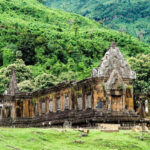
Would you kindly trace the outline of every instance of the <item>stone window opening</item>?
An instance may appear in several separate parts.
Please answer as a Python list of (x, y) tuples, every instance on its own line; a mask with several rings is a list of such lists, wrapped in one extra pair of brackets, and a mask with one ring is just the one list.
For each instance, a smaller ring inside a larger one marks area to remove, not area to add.
[(77, 108), (78, 110), (82, 110), (82, 105), (83, 101), (82, 100), (82, 96), (80, 95), (78, 95), (77, 100)]
[(53, 99), (50, 99), (49, 102), (49, 112), (53, 112)]
[(22, 102), (18, 100), (17, 102), (16, 115), (17, 119), (18, 118), (22, 117), (22, 113), (23, 107)]
[(67, 93), (65, 96), (65, 110), (69, 110), (69, 95)]
[(92, 108), (92, 96), (90, 92), (89, 94), (88, 94), (85, 96), (86, 98), (85, 106), (87, 110), (88, 109)]
[(60, 101), (60, 97), (56, 97), (56, 110), (59, 111), (61, 110), (61, 106), (59, 105), (61, 105)]
[(32, 105), (31, 101), (29, 99), (28, 104), (28, 106), (29, 110), (28, 108), (29, 114), (29, 116), (32, 114), (30, 106)]
[(42, 101), (42, 114), (45, 114), (46, 112), (46, 105), (45, 101)]
[(5, 113), (6, 118), (10, 118), (11, 116), (11, 108), (12, 107), (8, 106), (6, 108), (5, 106), (6, 113), (5, 111), (6, 115)]
[(125, 109), (128, 110), (128, 105), (125, 105)]
[(132, 98), (132, 94), (130, 89), (127, 89), (126, 92), (126, 97), (128, 98)]
[(19, 118), (21, 117), (21, 110), (22, 109), (18, 108), (16, 110), (16, 117)]
[(98, 102), (97, 103), (96, 108), (100, 109), (104, 107), (105, 103), (105, 101), (101, 100), (103, 99), (98, 98)]
[(38, 116), (39, 114), (39, 103), (37, 102), (35, 106), (35, 115)]

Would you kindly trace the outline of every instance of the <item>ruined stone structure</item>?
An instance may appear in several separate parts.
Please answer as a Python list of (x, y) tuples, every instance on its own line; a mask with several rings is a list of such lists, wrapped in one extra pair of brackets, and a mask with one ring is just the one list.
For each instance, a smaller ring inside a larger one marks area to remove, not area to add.
[(136, 74), (132, 71), (119, 50), (113, 42), (108, 51), (107, 51), (98, 68), (92, 70), (91, 77), (85, 79), (78, 82), (62, 83), (48, 89), (32, 92), (34, 93), (24, 93), (18, 91), (16, 79), (14, 69), (12, 71), (10, 83), (8, 91), (5, 92), (5, 94), (0, 96), (0, 125), (30, 126), (55, 125), (62, 125), (67, 122), (67, 124), (75, 125), (88, 124), (93, 124), (101, 122), (129, 122), (138, 120), (138, 115), (134, 112), (133, 89), (133, 80), (136, 79)]

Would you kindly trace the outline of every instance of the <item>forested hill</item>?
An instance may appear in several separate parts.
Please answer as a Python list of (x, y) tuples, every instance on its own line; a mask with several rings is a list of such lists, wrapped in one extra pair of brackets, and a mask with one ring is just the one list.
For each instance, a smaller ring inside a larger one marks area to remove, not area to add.
[[(99, 64), (102, 57), (109, 47), (112, 41), (115, 41), (120, 48), (122, 52), (126, 57), (131, 56), (135, 56), (139, 53), (149, 53), (150, 49), (149, 45), (141, 42), (129, 35), (108, 29), (103, 27), (100, 23), (90, 20), (89, 19), (76, 14), (71, 14), (61, 11), (50, 9), (46, 7), (36, 0), (0, 0), (0, 65), (2, 69), (0, 71), (0, 92), (2, 92), (8, 87), (11, 64), (16, 67), (17, 79), (19, 83), (24, 82), (19, 86), (26, 85), (30, 89), (34, 84), (36, 88), (40, 88), (40, 86), (46, 87), (45, 82), (46, 80), (48, 83), (48, 87), (54, 81), (70, 80), (74, 79), (78, 80), (90, 76), (91, 69)], [(27, 68), (20, 59), (15, 62), (16, 58), (16, 52), (18, 57), (20, 58), (22, 52), (22, 58), (29, 67)]]
[(139, 38), (139, 39), (150, 43), (150, 1), (148, 0), (46, 0), (45, 4), (52, 8), (55, 8), (65, 10), (65, 11), (77, 13), (90, 18), (94, 19), (98, 21), (103, 19), (106, 26), (107, 24), (110, 28), (115, 29), (121, 31), (127, 32), (134, 36)]

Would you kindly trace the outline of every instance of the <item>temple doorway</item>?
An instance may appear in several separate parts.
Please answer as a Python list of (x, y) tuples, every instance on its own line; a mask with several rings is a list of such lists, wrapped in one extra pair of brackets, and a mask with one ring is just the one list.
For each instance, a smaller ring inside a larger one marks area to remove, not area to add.
[(19, 118), (21, 117), (21, 112), (20, 108), (17, 108), (16, 111), (16, 117)]
[(111, 110), (114, 111), (121, 111), (123, 108), (123, 101), (122, 96), (118, 96), (114, 95), (116, 96), (112, 96), (111, 101)]

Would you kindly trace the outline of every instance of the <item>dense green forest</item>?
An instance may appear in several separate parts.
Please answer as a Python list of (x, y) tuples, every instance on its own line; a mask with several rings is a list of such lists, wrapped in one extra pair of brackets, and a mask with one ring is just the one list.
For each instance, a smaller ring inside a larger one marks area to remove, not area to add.
[(45, 0), (44, 4), (52, 8), (55, 8), (65, 10), (65, 11), (77, 13), (90, 18), (94, 19), (98, 21), (104, 22), (104, 24), (113, 29), (115, 29), (122, 32), (127, 32), (134, 36), (139, 38), (139, 39), (150, 43), (150, 21), (149, 23), (150, 17), (150, 1), (148, 0), (93, 0)]
[(71, 14), (63, 11), (55, 10), (46, 7), (37, 0), (1, 0), (0, 3), (0, 67), (1, 65), (0, 74), (0, 92), (3, 93), (7, 89), (9, 81), (9, 76), (12, 66), (14, 66), (16, 71), (19, 88), (23, 91), (30, 91), (51, 86), (56, 84), (64, 80), (80, 80), (89, 76), (93, 67), (97, 67), (102, 57), (109, 47), (112, 41), (115, 41), (126, 58), (133, 57), (140, 53), (147, 54), (150, 52), (150, 46), (123, 32), (115, 31), (103, 26), (101, 22), (94, 21), (76, 14)]

